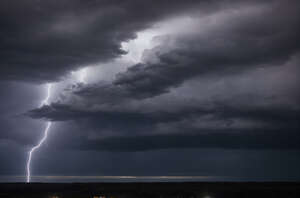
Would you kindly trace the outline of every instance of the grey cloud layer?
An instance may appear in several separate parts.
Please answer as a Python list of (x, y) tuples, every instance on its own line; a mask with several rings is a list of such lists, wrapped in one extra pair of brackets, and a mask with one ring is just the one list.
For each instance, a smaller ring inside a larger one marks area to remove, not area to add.
[[(221, 21), (212, 28), (198, 34), (189, 34), (173, 38), (166, 38), (160, 46), (146, 52), (144, 56), (145, 63), (140, 63), (131, 67), (124, 73), (118, 75), (114, 84), (123, 87), (137, 97), (150, 97), (161, 94), (168, 91), (172, 87), (176, 87), (186, 80), (201, 75), (214, 74), (221, 75), (225, 72), (233, 73), (261, 66), (263, 64), (276, 65), (281, 64), (286, 61), (300, 49), (299, 41), (300, 27), (296, 24), (300, 24), (300, 18), (298, 10), (299, 6), (291, 4), (284, 7), (276, 4), (255, 12), (251, 15), (241, 13), (227, 19), (218, 19)], [(280, 12), (280, 15), (276, 14)]]
[[(208, 147), (237, 148), (283, 148), (298, 149), (299, 136), (296, 132), (299, 128), (298, 120), (299, 116), (299, 103), (295, 102), (299, 97), (299, 92), (294, 88), (299, 81), (290, 79), (292, 85), (284, 85), (279, 82), (273, 82), (283, 86), (282, 90), (272, 88), (272, 79), (264, 78), (262, 74), (273, 76), (275, 72), (268, 68), (276, 66), (282, 75), (278, 80), (283, 81), (294, 73), (299, 73), (299, 26), (299, 4), (296, 0), (288, 3), (284, 1), (265, 2), (224, 9), (212, 14), (214, 21), (210, 24), (201, 26), (201, 21), (198, 15), (193, 15), (196, 27), (192, 30), (188, 30), (156, 38), (160, 44), (154, 48), (145, 51), (142, 62), (129, 67), (127, 71), (118, 74), (112, 82), (101, 82), (97, 84), (85, 85), (79, 84), (67, 91), (59, 101), (51, 105), (30, 111), (28, 115), (34, 118), (43, 118), (59, 121), (71, 120), (84, 127), (87, 132), (83, 135), (88, 143), (78, 142), (78, 147), (88, 149), (112, 150), (116, 151), (125, 150), (126, 145), (132, 145), (127, 151), (170, 148), (175, 148), (177, 143), (181, 148)], [(206, 90), (203, 86), (214, 88), (214, 82), (224, 78), (232, 78), (234, 86), (226, 92), (222, 90), (226, 85), (220, 86), (219, 94), (213, 94)], [(270, 91), (255, 91), (251, 81), (245, 83), (244, 80), (234, 78), (241, 75), (245, 77), (252, 75), (250, 79), (259, 80), (262, 84), (256, 84)], [(186, 86), (192, 81), (203, 81), (204, 85), (200, 86), (190, 84), (189, 91), (182, 91), (182, 86)], [(257, 71), (262, 76), (258, 77), (250, 73), (264, 67), (269, 72)], [(245, 84), (240, 94), (235, 89), (239, 87), (239, 82)], [(285, 75), (283, 68), (290, 64), (288, 71)], [(272, 141), (268, 140), (269, 135), (273, 137)], [(127, 142), (122, 146), (121, 141)], [(289, 91), (292, 86), (294, 91)], [(206, 83), (203, 79), (209, 79)]]
[(299, 109), (272, 106), (266, 107), (225, 106), (221, 104), (216, 104), (209, 107), (199, 107), (186, 108), (181, 110), (177, 109), (173, 112), (155, 111), (150, 113), (131, 110), (115, 111), (87, 111), (75, 109), (67, 105), (52, 104), (52, 106), (48, 106), (29, 112), (30, 117), (39, 118), (43, 117), (55, 121), (61, 121), (72, 120), (85, 131), (79, 139), (74, 140), (70, 132), (70, 140), (61, 144), (72, 148), (105, 150), (118, 151), (133, 151), (157, 149), (176, 148), (252, 148), (259, 149), (266, 148), (289, 149), (298, 149), (300, 137), (297, 132), (300, 128), (298, 120), (300, 116)]
[(121, 48), (121, 42), (130, 40), (136, 37), (136, 32), (144, 29), (150, 26), (154, 22), (163, 18), (190, 8), (200, 3), (193, 1), (180, 1), (175, 4), (169, 4), (168, 1), (149, 1), (141, 3), (141, 1), (97, 1), (97, 0), (86, 2), (78, 0), (46, 1), (37, 1), (33, 0), (25, 1), (11, 1), (5, 0), (0, 3), (1, 20), (0, 21), (1, 30), (0, 39), (1, 46), (0, 59), (0, 64), (1, 80), (19, 80), (35, 82), (43, 82), (56, 81), (69, 72), (80, 67), (110, 60), (126, 53)]
[[(296, 25), (300, 23), (299, 11), (298, 13), (299, 4), (283, 5), (277, 2), (277, 4), (266, 6), (243, 15), (243, 10), (236, 14), (231, 14), (230, 10), (223, 20), (219, 18), (220, 22), (199, 33), (191, 33), (180, 35), (176, 35), (162, 36), (160, 45), (150, 50), (145, 50), (143, 58), (143, 62), (132, 66), (125, 72), (119, 73), (114, 81), (110, 85), (101, 83), (77, 90), (73, 91), (82, 96), (104, 98), (108, 96), (110, 100), (115, 99), (134, 98), (139, 99), (153, 97), (168, 92), (170, 88), (179, 86), (185, 81), (198, 76), (209, 75), (223, 75), (227, 73), (234, 73), (265, 66), (281, 65), (299, 52), (299, 41), (300, 28)], [(200, 28), (201, 24), (196, 24), (200, 27), (195, 27), (195, 29)]]

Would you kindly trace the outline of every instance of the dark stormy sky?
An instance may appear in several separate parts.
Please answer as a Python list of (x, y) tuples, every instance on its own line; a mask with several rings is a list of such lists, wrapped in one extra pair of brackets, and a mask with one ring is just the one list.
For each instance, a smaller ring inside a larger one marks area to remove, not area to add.
[[(86, 0), (0, 0), (0, 177), (0, 181), (25, 181), (26, 171), (25, 167), (29, 151), (42, 138), (47, 120), (52, 122), (47, 141), (34, 154), (31, 167), (34, 181), (81, 181), (99, 178), (95, 176), (181, 176), (205, 178), (211, 180), (300, 180), (300, 93), (299, 89), (300, 79), (300, 3), (296, 0), (201, 0), (168, 1), (164, 0)], [(46, 86), (50, 83), (52, 87), (48, 104), (40, 106), (47, 94)]]

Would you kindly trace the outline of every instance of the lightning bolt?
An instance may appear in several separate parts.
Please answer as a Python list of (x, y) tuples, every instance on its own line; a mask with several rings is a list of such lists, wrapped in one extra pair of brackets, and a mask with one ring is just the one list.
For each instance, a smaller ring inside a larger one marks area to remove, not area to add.
[[(36, 146), (32, 147), (28, 153), (28, 158), (26, 166), (27, 178), (27, 183), (30, 183), (31, 176), (31, 172), (30, 167), (31, 167), (32, 157), (34, 152), (39, 149), (46, 140), (48, 135), (48, 133), (52, 124), (52, 122), (50, 121), (48, 121), (45, 128), (43, 137), (42, 138), (38, 143)], [(49, 104), (49, 100), (51, 95), (51, 90), (52, 86), (51, 84), (47, 84), (47, 94), (46, 98), (42, 101), (40, 107), (44, 106)], [(85, 68), (79, 71), (79, 82), (83, 83), (87, 83), (85, 81), (85, 79), (87, 75), (87, 69)]]
[[(27, 175), (27, 183), (29, 183), (31, 178), (31, 174), (30, 167), (32, 159), (32, 156), (35, 151), (41, 147), (41, 146), (47, 138), (48, 134), (48, 132), (52, 124), (52, 122), (48, 121), (46, 125), (46, 127), (44, 131), (44, 134), (42, 138), (38, 143), (36, 146), (32, 147), (28, 154), (28, 160), (26, 165)], [(47, 95), (45, 99), (42, 102), (40, 106), (41, 108), (44, 104), (45, 105), (49, 104), (49, 97), (50, 99), (52, 85), (50, 84), (48, 84), (47, 87)]]

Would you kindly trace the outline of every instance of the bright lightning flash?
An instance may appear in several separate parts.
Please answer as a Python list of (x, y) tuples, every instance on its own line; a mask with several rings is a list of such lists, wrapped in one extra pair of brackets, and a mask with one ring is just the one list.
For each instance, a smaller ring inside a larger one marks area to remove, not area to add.
[(87, 75), (87, 68), (84, 68), (80, 70), (79, 73), (79, 82), (81, 83), (85, 83), (85, 79)]
[[(42, 145), (47, 138), (48, 132), (52, 124), (49, 120), (44, 131), (44, 134), (42, 138), (36, 146), (32, 147), (28, 154), (28, 159), (26, 168), (27, 172), (27, 183), (29, 183), (31, 178), (30, 166), (31, 164), (32, 156), (35, 150), (36, 151)], [(47, 87), (47, 95), (45, 99), (42, 102), (40, 106), (46, 105), (49, 104), (49, 100), (51, 93), (51, 89), (52, 85), (50, 84), (48, 84)]]

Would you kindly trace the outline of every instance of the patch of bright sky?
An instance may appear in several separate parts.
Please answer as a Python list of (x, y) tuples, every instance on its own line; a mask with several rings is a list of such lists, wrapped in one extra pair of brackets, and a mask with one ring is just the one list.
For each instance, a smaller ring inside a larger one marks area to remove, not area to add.
[[(127, 42), (120, 43), (123, 50), (127, 51), (128, 53), (110, 62), (97, 64), (98, 65), (92, 65), (84, 70), (86, 74), (85, 81), (87, 83), (94, 83), (100, 81), (110, 81), (114, 79), (116, 74), (126, 71), (127, 68), (135, 64), (142, 62), (143, 54), (145, 50), (154, 48), (160, 44), (158, 37), (171, 34), (179, 34), (180, 32), (189, 31), (194, 27), (197, 20), (195, 20), (190, 17), (184, 16), (186, 17), (182, 17), (169, 20), (163, 21), (154, 25), (150, 28), (146, 30), (137, 33), (137, 37), (134, 39)], [(79, 78), (82, 74), (82, 69), (72, 74)]]
[(73, 71), (70, 76), (67, 76), (62, 84), (83, 83), (87, 84), (90, 83), (95, 83), (99, 81), (110, 81), (114, 79), (116, 74), (126, 71), (127, 68), (135, 64), (142, 62), (143, 52), (148, 49), (151, 49), (159, 45), (159, 40), (154, 38), (170, 34), (179, 34), (183, 32), (190, 31), (196, 26), (195, 23), (199, 23), (196, 20), (188, 16), (182, 16), (177, 18), (166, 20), (153, 25), (152, 27), (143, 31), (137, 33), (137, 37), (134, 39), (127, 42), (120, 43), (123, 50), (127, 51), (127, 53), (119, 58), (106, 63), (101, 63), (94, 65), (88, 65), (84, 68), (77, 71)]
[(142, 55), (145, 49), (150, 49), (154, 47), (155, 47), (155, 43), (153, 42), (153, 38), (162, 34), (157, 30), (155, 29), (151, 29), (149, 30), (137, 33), (137, 38), (128, 42), (123, 42), (122, 45), (122, 49), (123, 49), (128, 52), (127, 54), (122, 57), (122, 59), (126, 59), (131, 61), (135, 63), (137, 63), (141, 61)]

